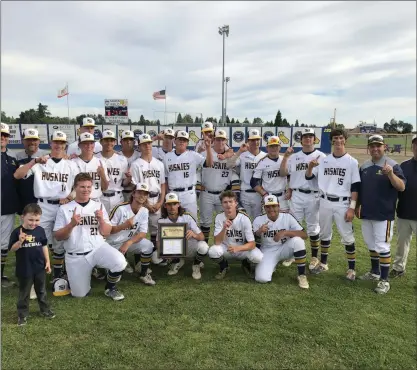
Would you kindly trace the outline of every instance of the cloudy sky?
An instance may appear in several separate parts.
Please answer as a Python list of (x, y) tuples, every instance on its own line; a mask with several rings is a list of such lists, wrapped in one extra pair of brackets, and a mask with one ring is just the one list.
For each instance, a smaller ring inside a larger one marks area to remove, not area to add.
[(393, 117), (416, 123), (416, 2), (136, 2), (13, 2), (1, 2), (1, 109), (14, 116), (40, 102), (49, 106), (53, 115), (67, 116), (66, 98), (56, 99), (57, 90), (69, 83), (70, 116), (86, 113), (104, 113), (104, 98), (129, 98), (129, 118), (137, 121), (141, 113), (148, 119), (163, 118), (164, 101), (154, 101), (151, 93), (167, 87), (167, 112), (202, 113), (204, 117), (221, 115), (222, 40), (217, 28), (228, 23), (231, 35), (226, 39), (225, 74), (229, 76), (227, 114), (238, 119), (260, 117), (266, 120), (274, 119), (278, 108), (291, 124), (298, 120), (307, 124), (325, 125), (337, 107), (336, 121), (352, 128), (360, 121), (383, 123)]

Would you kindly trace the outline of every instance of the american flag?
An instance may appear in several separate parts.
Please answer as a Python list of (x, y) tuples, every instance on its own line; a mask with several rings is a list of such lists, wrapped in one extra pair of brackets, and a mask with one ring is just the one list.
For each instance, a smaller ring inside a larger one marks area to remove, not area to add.
[(165, 90), (161, 90), (161, 91), (154, 92), (153, 95), (153, 99), (156, 100), (162, 99), (166, 99), (166, 92)]
[(58, 90), (57, 97), (60, 98), (61, 98), (69, 94), (68, 89), (68, 85), (67, 85), (62, 89)]

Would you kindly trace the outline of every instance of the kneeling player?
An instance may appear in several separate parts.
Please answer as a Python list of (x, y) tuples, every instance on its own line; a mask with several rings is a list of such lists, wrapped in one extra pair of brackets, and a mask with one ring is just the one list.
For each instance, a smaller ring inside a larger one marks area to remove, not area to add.
[(307, 239), (307, 234), (291, 213), (280, 213), (280, 209), (277, 197), (269, 195), (264, 198), (264, 203), (266, 214), (256, 217), (253, 223), (253, 229), (257, 237), (260, 237), (261, 243), (261, 250), (263, 254), (263, 260), (256, 266), (255, 277), (255, 281), (263, 283), (270, 282), (276, 266), (280, 261), (294, 258), (298, 269), (298, 281), (301, 288), (308, 289), (309, 285), (305, 273), (306, 256), (305, 239)]
[(104, 238), (109, 236), (112, 228), (106, 211), (100, 201), (90, 199), (93, 181), (90, 175), (86, 173), (80, 173), (74, 178), (75, 199), (59, 208), (54, 228), (54, 237), (58, 240), (64, 240), (65, 261), (71, 293), (75, 297), (83, 297), (87, 295), (91, 288), (90, 284), (92, 271), (95, 266), (108, 269), (105, 295), (117, 301), (124, 299), (124, 295), (118, 291), (116, 284), (121, 278), (122, 273), (127, 264), (123, 254), (118, 251), (107, 243)]
[(242, 267), (247, 274), (251, 276), (251, 263), (256, 264), (260, 263), (263, 257), (262, 252), (256, 247), (250, 219), (246, 214), (237, 210), (238, 205), (236, 194), (232, 191), (228, 190), (223, 192), (220, 196), (222, 207), (224, 212), (217, 215), (215, 219), (215, 224), (214, 239), (215, 245), (211, 246), (209, 250), (209, 257), (218, 263), (220, 267), (220, 272), (216, 275), (216, 279), (223, 279), (228, 271), (228, 259), (235, 259), (242, 260)]
[(148, 185), (144, 183), (137, 183), (135, 192), (133, 191), (130, 202), (125, 202), (118, 205), (113, 209), (110, 215), (110, 219), (112, 226), (111, 234), (107, 239), (108, 243), (125, 255), (129, 251), (134, 252), (135, 266), (140, 262), (141, 266), (140, 275), (140, 280), (146, 285), (155, 285), (156, 283), (152, 278), (148, 269), (153, 251), (154, 246), (152, 242), (146, 238), (148, 227), (149, 212), (145, 205), (148, 199), (149, 189)]
[[(194, 257), (192, 277), (197, 280), (201, 279), (201, 273), (200, 268), (204, 266), (202, 261), (205, 255), (207, 255), (209, 248), (207, 244), (204, 240), (204, 235), (198, 226), (194, 218), (180, 206), (178, 195), (174, 193), (168, 193), (165, 199), (165, 203), (161, 211), (162, 216), (158, 221), (158, 225), (173, 223), (187, 223), (187, 230), (186, 237), (188, 241), (187, 246), (187, 257)], [(177, 274), (179, 270), (185, 263), (184, 259), (174, 259), (171, 263), (168, 275), (173, 275)], [(159, 236), (158, 234), (157, 245), (159, 251)]]

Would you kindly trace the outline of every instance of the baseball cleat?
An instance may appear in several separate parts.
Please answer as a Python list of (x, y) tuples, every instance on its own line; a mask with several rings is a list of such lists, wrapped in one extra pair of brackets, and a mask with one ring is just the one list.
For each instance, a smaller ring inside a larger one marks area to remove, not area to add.
[(130, 265), (129, 263), (128, 263), (124, 271), (127, 273), (131, 274), (135, 271), (134, 270)]
[(36, 290), (35, 292), (34, 285), (32, 285), (30, 293), (30, 299), (32, 300), (37, 299)]
[(145, 285), (153, 286), (157, 284), (156, 283), (152, 278), (150, 274), (148, 272), (148, 274), (144, 276), (140, 276), (139, 280), (140, 279)]
[(293, 259), (284, 260), (282, 263), (283, 266), (287, 267), (291, 266), (292, 263), (295, 262), (295, 259), (291, 258)]
[(13, 286), (17, 284), (16, 283), (12, 281), (6, 276), (2, 276), (1, 279), (1, 284), (3, 288), (8, 288)]
[(377, 285), (377, 286), (374, 290), (375, 293), (381, 294), (385, 294), (390, 290), (390, 286), (389, 282), (384, 280), (380, 280)]
[[(140, 273), (141, 271), (141, 262), (139, 261), (135, 266), (134, 271)], [(148, 264), (148, 268), (147, 273), (150, 274), (152, 273), (152, 271), (150, 267), (149, 266)]]
[(368, 272), (358, 278), (361, 280), (379, 281), (380, 279), (380, 275), (375, 274), (370, 271), (368, 271)]
[(329, 268), (327, 264), (320, 263), (315, 269), (311, 270), (311, 273), (314, 274), (319, 274), (321, 273), (329, 270)]
[(176, 275), (180, 269), (185, 263), (184, 259), (180, 259), (180, 262), (176, 263), (172, 263), (168, 272), (168, 275)]
[(201, 279), (202, 275), (201, 274), (200, 267), (201, 269), (200, 264), (196, 264), (198, 265), (192, 265), (192, 272), (193, 270), (192, 275), (193, 279), (197, 280)]
[(102, 273), (99, 269), (95, 268), (94, 268), (92, 272), (92, 276), (99, 280), (103, 280), (106, 279), (106, 275)]
[(355, 270), (351, 269), (348, 269), (347, 273), (346, 274), (346, 279), (351, 281), (355, 281), (356, 277), (356, 273)]
[(23, 326), (27, 324), (27, 317), (18, 317), (18, 321), (17, 325), (19, 326)]
[(215, 278), (218, 280), (219, 280), (223, 279), (226, 275), (229, 269), (229, 267), (226, 267), (217, 274), (216, 274)]
[(298, 284), (300, 288), (305, 289), (309, 289), (309, 284), (306, 275), (300, 275), (296, 278), (298, 279)]
[(310, 261), (309, 268), (310, 271), (314, 269), (320, 264), (320, 260), (316, 257), (312, 257)]
[(111, 298), (115, 301), (123, 300), (125, 298), (123, 294), (115, 287), (112, 289), (107, 289), (105, 290), (105, 294), (106, 296)]
[(405, 271), (398, 271), (394, 269), (392, 269), (389, 274), (390, 278), (397, 278), (405, 275)]
[(55, 318), (56, 317), (55, 313), (51, 310), (49, 310), (47, 311), (41, 312), (41, 315), (46, 318), (51, 319)]

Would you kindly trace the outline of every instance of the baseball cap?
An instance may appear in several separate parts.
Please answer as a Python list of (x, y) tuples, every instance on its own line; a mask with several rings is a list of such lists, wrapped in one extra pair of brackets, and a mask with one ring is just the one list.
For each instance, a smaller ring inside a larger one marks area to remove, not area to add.
[(276, 145), (281, 145), (281, 142), (278, 136), (270, 136), (268, 139), (267, 146)]
[(414, 142), (415, 141), (417, 140), (417, 135), (414, 135), (412, 138), (412, 145)]
[(177, 138), (186, 138), (184, 139), (189, 140), (189, 135), (186, 131), (180, 130), (178, 132), (177, 130), (176, 137)]
[(138, 191), (142, 191), (149, 192), (149, 186), (145, 183), (138, 183), (136, 186), (136, 190)]
[(217, 130), (215, 134), (215, 138), (220, 138), (227, 139), (227, 134), (225, 130), (218, 129), (220, 130)]
[(177, 194), (173, 193), (168, 193), (165, 198), (165, 203), (179, 203), (179, 199)]
[(143, 134), (141, 135), (140, 135), (138, 140), (139, 142), (139, 144), (145, 143), (152, 142), (152, 139), (149, 134)]
[(89, 117), (85, 117), (82, 122), (81, 127), (96, 127), (95, 120), (93, 118)]
[(38, 130), (31, 128), (27, 128), (29, 129), (24, 130), (23, 137), (23, 139), (40, 139)]
[(248, 140), (252, 140), (261, 139), (261, 138), (259, 130), (255, 129), (250, 129), (249, 132)]
[(135, 139), (135, 137), (133, 131), (127, 130), (126, 130), (121, 133), (121, 137), (122, 141), (124, 139)]
[(10, 133), (9, 126), (7, 124), (3, 123), (1, 123), (1, 133), (8, 135), (10, 135)]
[(202, 132), (207, 132), (214, 131), (213, 125), (212, 122), (208, 121), (207, 121), (202, 124)]
[(164, 137), (165, 136), (170, 136), (175, 137), (175, 135), (174, 130), (170, 128), (167, 128), (163, 130)]
[(301, 132), (301, 138), (304, 135), (314, 135), (315, 137), (315, 132), (314, 128), (303, 128), (303, 130)]
[(277, 197), (273, 195), (266, 195), (264, 199), (264, 204), (265, 206), (274, 205), (279, 205), (279, 203)]
[(61, 131), (54, 131), (51, 137), (51, 141), (60, 141), (67, 142), (67, 137), (65, 133)]
[(107, 129), (103, 131), (102, 135), (102, 139), (112, 139), (116, 140), (116, 136), (114, 132), (110, 130)]
[(85, 142), (95, 142), (94, 135), (86, 132), (81, 134), (80, 133), (79, 140), (80, 143)]
[(382, 144), (380, 145), (384, 144), (384, 138), (380, 135), (373, 135), (368, 138), (368, 145), (375, 144), (373, 143)]
[(71, 292), (69, 286), (69, 284), (67, 280), (62, 278), (59, 278), (55, 280), (53, 284), (53, 295), (56, 296), (65, 296), (70, 294)]

